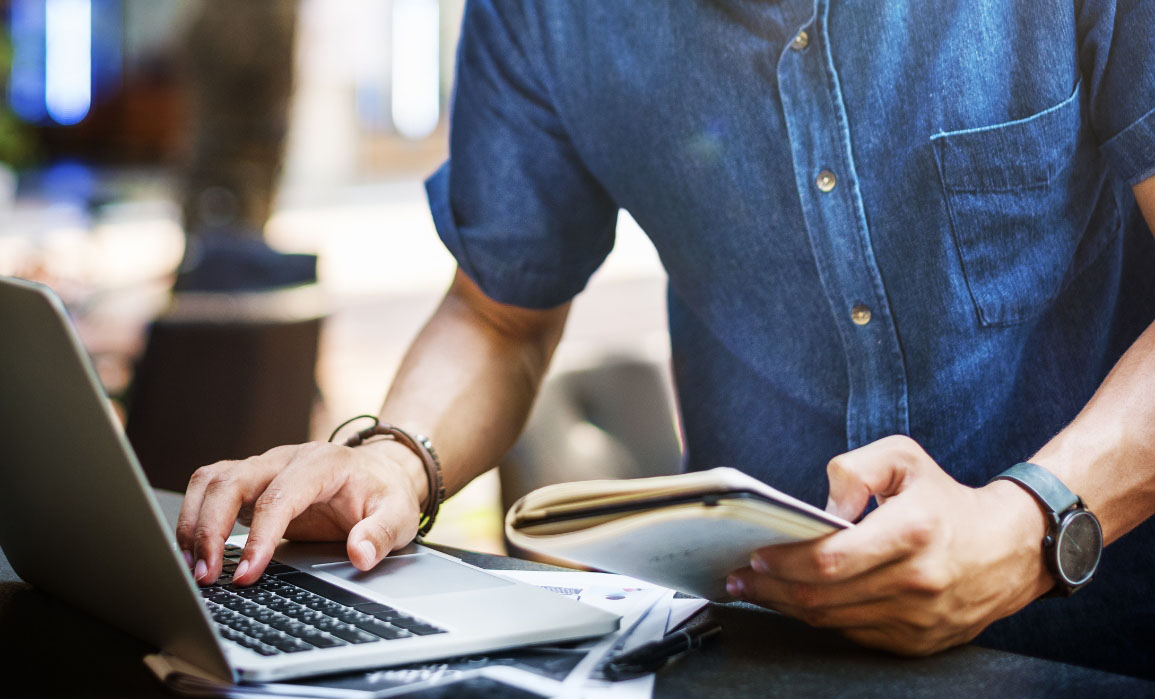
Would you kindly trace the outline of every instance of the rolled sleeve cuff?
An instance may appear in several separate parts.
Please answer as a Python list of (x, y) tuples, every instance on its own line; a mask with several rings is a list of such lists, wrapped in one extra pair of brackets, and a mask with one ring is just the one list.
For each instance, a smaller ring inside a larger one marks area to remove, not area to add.
[(593, 270), (544, 271), (528, 267), (518, 255), (486, 251), (483, 244), (471, 244), (458, 224), (452, 208), (449, 185), (451, 164), (448, 160), (424, 183), (432, 217), (438, 235), (461, 269), (490, 298), (501, 303), (527, 308), (540, 309), (552, 308), (567, 302), (583, 290)]
[(1101, 150), (1117, 173), (1128, 185), (1133, 186), (1155, 175), (1155, 108), (1103, 144)]

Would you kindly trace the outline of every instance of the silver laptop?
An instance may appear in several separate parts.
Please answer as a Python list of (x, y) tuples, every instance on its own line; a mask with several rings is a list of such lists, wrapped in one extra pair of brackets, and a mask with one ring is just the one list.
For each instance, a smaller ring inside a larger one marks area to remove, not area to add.
[[(20, 577), (38, 588), (95, 615), (223, 680), (260, 681), (416, 662), (531, 644), (554, 642), (605, 634), (618, 628), (618, 617), (550, 592), (495, 575), (426, 547), (414, 545), (393, 554), (368, 574), (355, 570), (340, 545), (281, 544), (266, 575), (253, 588), (233, 588), (224, 580), (209, 588), (198, 588), (189, 573), (146, 480), (57, 297), (43, 285), (0, 276), (0, 546)], [(225, 571), (235, 567), (236, 547), (226, 551)]]

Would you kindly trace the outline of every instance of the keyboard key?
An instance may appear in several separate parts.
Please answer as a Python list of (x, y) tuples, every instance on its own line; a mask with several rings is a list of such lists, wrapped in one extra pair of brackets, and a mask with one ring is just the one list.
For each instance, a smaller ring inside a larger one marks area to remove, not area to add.
[(289, 573), (299, 572), (298, 570), (290, 566), (278, 563), (270, 563), (265, 570), (265, 575), (274, 577)]
[(363, 621), (356, 624), (357, 628), (385, 639), (391, 640), (410, 636), (409, 632), (392, 626), (376, 619), (372, 619), (367, 621)]
[(308, 613), (312, 611), (308, 607), (304, 607), (300, 605), (295, 605), (289, 608), (280, 610), (282, 614), (295, 619), (303, 620)]
[(331, 614), (331, 616), (349, 624), (355, 624), (360, 621), (370, 618), (369, 616), (353, 609), (347, 607)]
[(357, 611), (368, 614), (375, 614), (383, 612), (397, 612), (396, 609), (386, 605), (374, 602), (367, 602), (362, 604), (354, 605), (354, 607)]
[(373, 634), (368, 633), (352, 626), (343, 626), (329, 631), (332, 635), (353, 644), (357, 644), (381, 641), (381, 638)]
[(274, 628), (294, 636), (298, 636), (294, 631), (300, 631), (309, 626), (295, 619), (281, 615), (264, 622)]
[(336, 629), (341, 629), (347, 627), (348, 625), (337, 619), (330, 617), (325, 617), (310, 624), (323, 631), (332, 632)]
[(414, 626), (422, 625), (424, 622), (408, 616), (400, 615), (389, 621), (392, 625), (402, 628), (408, 629)]
[(283, 598), (279, 598), (266, 603), (267, 607), (276, 611), (281, 612), (288, 610), (294, 610), (301, 606)]
[(319, 648), (327, 648), (346, 645), (346, 642), (315, 629), (310, 629), (299, 634), (294, 634), (299, 639)]
[(272, 645), (279, 650), (283, 652), (290, 653), (311, 650), (313, 646), (294, 638), (286, 638), (269, 645)]
[[(225, 575), (217, 584), (199, 590), (210, 613), (217, 623), (223, 638), (263, 655), (270, 655), (353, 644), (360, 644), (444, 632), (434, 626), (404, 614), (392, 607), (375, 602), (331, 583), (275, 563), (268, 573), (250, 587), (232, 587)], [(223, 569), (226, 574), (235, 568), (235, 562), (226, 559)]]
[(259, 597), (268, 597), (270, 601), (277, 596), (262, 589), (254, 589), (250, 587), (244, 587), (237, 590), (233, 590), (233, 594), (239, 597), (244, 597), (248, 600), (254, 600)]
[(372, 601), (362, 596), (308, 574), (298, 572), (279, 576), (280, 580), (291, 583), (309, 591), (344, 605), (352, 606)]
[(295, 617), (304, 622), (315, 625), (320, 621), (331, 618), (318, 611), (310, 609)]

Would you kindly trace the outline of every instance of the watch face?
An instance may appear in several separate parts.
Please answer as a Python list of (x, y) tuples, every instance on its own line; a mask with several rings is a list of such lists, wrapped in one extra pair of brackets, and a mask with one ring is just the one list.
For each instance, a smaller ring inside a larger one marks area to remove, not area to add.
[(1057, 546), (1058, 571), (1070, 585), (1079, 585), (1089, 581), (1097, 567), (1102, 550), (1102, 531), (1097, 519), (1086, 510), (1078, 510), (1065, 517), (1061, 523)]

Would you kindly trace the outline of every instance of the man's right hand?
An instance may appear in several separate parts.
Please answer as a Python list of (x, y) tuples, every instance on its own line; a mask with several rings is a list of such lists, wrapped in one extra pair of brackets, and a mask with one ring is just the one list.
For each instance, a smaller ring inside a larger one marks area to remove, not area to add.
[(198, 469), (191, 478), (178, 520), (176, 533), (178, 544), (198, 583), (211, 585), (221, 574), (224, 543), (237, 519), (250, 527), (247, 543), (232, 580), (243, 586), (257, 581), (283, 536), (297, 540), (346, 541), (349, 560), (360, 570), (369, 570), (391, 551), (409, 543), (416, 535), (423, 499), (427, 496), (428, 480), (418, 457), (396, 441), (380, 440), (355, 448), (319, 442), (279, 447), (243, 461), (223, 461)]
[[(224, 542), (237, 519), (250, 526), (248, 541), (232, 579), (243, 586), (257, 581), (280, 539), (346, 541), (349, 558), (358, 569), (369, 570), (392, 550), (405, 546), (416, 536), (420, 515), (430, 484), (420, 457), (394, 440), (374, 440), (353, 449), (325, 442), (279, 447), (247, 460), (220, 462), (197, 470), (189, 484), (178, 522), (177, 541), (199, 584), (211, 584), (220, 576)], [(508, 450), (520, 432), (565, 325), (569, 303), (546, 310), (522, 308), (493, 301), (459, 269), (443, 301), (407, 351), (380, 412), (386, 421), (434, 438), (442, 461), (444, 486), (450, 494), (497, 462)]]

